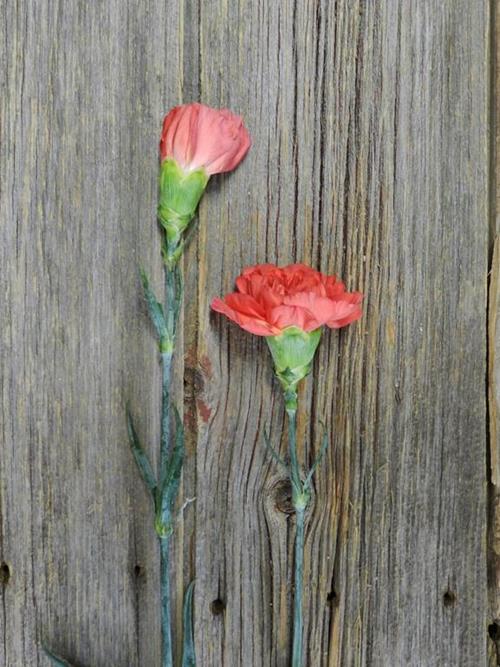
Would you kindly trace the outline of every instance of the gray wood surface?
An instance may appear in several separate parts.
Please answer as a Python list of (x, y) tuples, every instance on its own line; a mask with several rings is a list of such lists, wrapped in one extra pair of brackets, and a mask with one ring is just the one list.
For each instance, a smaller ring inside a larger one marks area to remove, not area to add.
[(490, 180), (490, 236), (494, 240), (489, 278), (488, 331), (488, 390), (489, 448), (488, 456), (489, 470), (488, 505), (488, 568), (490, 612), (489, 636), (493, 640), (489, 644), (489, 666), (496, 667), (500, 662), (500, 420), (500, 256), (500, 61), (500, 5), (496, 1), (492, 6), (494, 11), (491, 17), (492, 25), (492, 57), (490, 142), (492, 172)]
[(265, 454), (262, 441), (265, 424), (278, 444), (285, 420), (264, 342), (209, 314), (209, 299), (230, 289), (242, 266), (258, 262), (303, 262), (343, 276), (348, 286), (366, 293), (364, 320), (346, 330), (325, 335), (313, 373), (302, 389), (299, 426), (302, 458), (309, 461), (318, 447), (323, 419), (331, 432), (331, 447), (316, 482), (314, 502), (307, 522), (305, 656), (306, 667), (480, 667), (488, 661), (487, 527), (486, 302), (489, 230), (489, 2), (485, 0), (336, 0), (80, 1), (1, 1), (0, 57), (0, 666), (29, 667), (48, 664), (39, 649), (41, 640), (83, 667), (157, 667), (160, 649), (157, 604), (157, 552), (148, 499), (127, 446), (124, 407), (130, 401), (143, 437), (154, 452), (159, 430), (159, 366), (136, 271), (142, 264), (160, 289), (159, 229), (155, 226), (157, 147), (162, 116), (173, 104), (194, 99), (242, 112), (255, 140), (246, 162), (233, 174), (213, 179), (201, 207), (199, 233), (185, 257), (186, 307), (176, 371), (178, 403), (183, 404), (189, 447), (182, 494), (198, 498), (175, 533), (175, 616), (179, 625), (182, 588), (195, 575), (195, 632), (200, 667), (286, 667), (290, 652), (291, 552), (295, 527), (281, 474)]

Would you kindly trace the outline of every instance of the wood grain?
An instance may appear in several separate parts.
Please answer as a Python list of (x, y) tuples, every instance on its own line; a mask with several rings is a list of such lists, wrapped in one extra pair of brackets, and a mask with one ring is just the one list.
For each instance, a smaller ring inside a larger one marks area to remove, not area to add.
[(500, 392), (498, 355), (500, 347), (499, 315), (500, 295), (500, 240), (497, 236), (494, 244), (490, 275), (488, 321), (488, 407), (490, 446), (489, 455), (489, 491), (488, 495), (489, 507), (488, 544), (489, 550), (488, 555), (489, 593), (491, 612), (491, 622), (489, 626), (489, 635), (492, 640), (489, 644), (489, 665), (494, 667), (498, 664), (500, 657), (500, 502), (500, 465), (499, 456), (500, 452), (499, 425)]
[(306, 667), (487, 665), (488, 607), (486, 542), (487, 496), (486, 348), (488, 248), (489, 3), (485, 0), (366, 1), (362, 0), (159, 2), (73, 2), (2, 2), (5, 21), (0, 42), (0, 289), (1, 337), (0, 578), (0, 666), (47, 665), (38, 647), (43, 638), (78, 666), (153, 667), (158, 664), (157, 554), (148, 501), (126, 443), (124, 404), (130, 400), (142, 437), (152, 452), (158, 439), (159, 369), (137, 277), (137, 266), (145, 266), (160, 289), (159, 232), (155, 226), (157, 143), (162, 114), (177, 102), (197, 99), (243, 113), (255, 141), (247, 160), (234, 174), (213, 179), (200, 208), (199, 232), (185, 257), (186, 305), (176, 376), (187, 429), (189, 450), (182, 493), (198, 498), (176, 533), (175, 608), (179, 626), (182, 587), (195, 575), (195, 625), (198, 661), (204, 667), (287, 666), (290, 653), (291, 554), (295, 522), (287, 510), (286, 483), (262, 447), (265, 424), (278, 445), (285, 421), (264, 343), (208, 312), (210, 299), (229, 290), (242, 266), (258, 262), (304, 262), (337, 274), (366, 294), (364, 319), (347, 330), (325, 334), (313, 373), (301, 389), (300, 438), (303, 461), (310, 461), (319, 444), (322, 419), (331, 433), (329, 454), (316, 479), (314, 502), (306, 526)]
[(500, 102), (500, 9), (497, 1), (492, 6), (491, 55), (492, 59), (490, 105), (491, 119), (490, 128), (490, 237), (494, 239), (489, 277), (488, 328), (488, 411), (489, 437), (488, 466), (489, 470), (488, 501), (488, 563), (490, 614), (488, 655), (490, 667), (496, 667), (500, 662), (500, 444), (499, 425), (500, 391), (499, 375), (500, 369), (499, 357), (500, 347), (499, 310), (500, 302), (500, 239), (498, 235), (500, 228)]

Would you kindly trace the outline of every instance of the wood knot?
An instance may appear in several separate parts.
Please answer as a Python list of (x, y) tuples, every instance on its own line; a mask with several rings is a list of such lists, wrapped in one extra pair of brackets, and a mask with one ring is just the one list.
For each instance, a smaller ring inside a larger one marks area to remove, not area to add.
[(273, 487), (272, 492), (275, 507), (279, 511), (285, 514), (290, 515), (295, 513), (292, 501), (292, 487), (289, 479), (281, 479), (276, 482)]
[(205, 383), (205, 377), (203, 373), (199, 368), (186, 366), (184, 370), (184, 388), (187, 395), (192, 398), (197, 396), (204, 391)]
[(196, 397), (203, 393), (205, 389), (206, 382), (211, 380), (213, 373), (212, 365), (209, 358), (204, 354), (198, 361), (191, 353), (186, 356), (186, 363), (184, 371), (184, 383), (185, 393), (191, 397)]

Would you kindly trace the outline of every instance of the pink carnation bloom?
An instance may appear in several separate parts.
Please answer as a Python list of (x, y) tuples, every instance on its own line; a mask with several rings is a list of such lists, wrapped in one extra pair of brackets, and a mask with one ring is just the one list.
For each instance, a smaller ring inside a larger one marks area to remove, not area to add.
[(243, 123), (242, 118), (225, 109), (218, 110), (198, 103), (192, 103), (173, 108), (164, 119), (160, 147), (161, 162), (172, 157), (186, 172), (203, 168), (210, 175), (230, 171), (236, 168), (243, 159), (250, 148), (251, 142), (250, 136)]
[(246, 268), (236, 281), (237, 291), (227, 295), (223, 299), (215, 298), (211, 304), (212, 309), (223, 314), (249, 332), (261, 336), (277, 336), (289, 327), (297, 327), (306, 332), (310, 332), (324, 325), (334, 329), (345, 326), (360, 318), (362, 314), (360, 304), (364, 295), (358, 292), (346, 293), (344, 284), (334, 276), (328, 276), (302, 264), (290, 265), (282, 268), (269, 264), (264, 264)]

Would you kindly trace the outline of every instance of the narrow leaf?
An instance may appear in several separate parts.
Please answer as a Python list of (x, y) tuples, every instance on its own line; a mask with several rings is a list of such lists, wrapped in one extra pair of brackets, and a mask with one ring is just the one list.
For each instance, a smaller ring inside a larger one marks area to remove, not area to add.
[(158, 302), (154, 293), (150, 286), (149, 280), (145, 271), (141, 269), (141, 279), (150, 316), (160, 340), (164, 339), (167, 335), (167, 327), (164, 313), (162, 305)]
[(271, 445), (269, 437), (264, 428), (264, 438), (267, 449), (273, 458), (282, 466), (288, 471), (288, 466), (284, 460)]
[(328, 434), (324, 426), (324, 431), (322, 443), (320, 450), (304, 482), (304, 488), (308, 488), (310, 486), (314, 473), (321, 462), (327, 449), (328, 445)]
[(70, 663), (57, 656), (48, 649), (47, 647), (43, 646), (43, 650), (47, 657), (51, 660), (52, 664), (53, 664), (59, 667), (72, 667)]
[(193, 620), (193, 599), (194, 579), (189, 585), (185, 593), (183, 609), (183, 644), (182, 667), (196, 667), (196, 661), (194, 641)]
[(129, 440), (134, 457), (140, 472), (146, 484), (153, 495), (154, 496), (157, 484), (155, 478), (150, 462), (140, 443), (134, 427), (130, 410), (127, 410), (127, 420)]
[(162, 508), (172, 510), (174, 505), (180, 483), (181, 475), (185, 452), (184, 433), (184, 427), (177, 408), (173, 406), (176, 427), (174, 448), (168, 462), (166, 470), (166, 475), (161, 487), (162, 499)]

